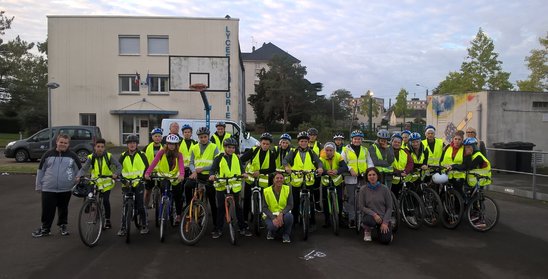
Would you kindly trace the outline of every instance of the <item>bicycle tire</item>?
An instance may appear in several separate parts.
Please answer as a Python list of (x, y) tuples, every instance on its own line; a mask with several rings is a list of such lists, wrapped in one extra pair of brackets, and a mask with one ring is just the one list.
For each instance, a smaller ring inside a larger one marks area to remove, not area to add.
[(103, 215), (100, 204), (95, 200), (86, 200), (80, 209), (78, 221), (79, 225), (79, 232), (80, 238), (85, 245), (89, 247), (96, 246), (100, 238), (102, 231), (104, 220), (102, 216)]
[(307, 198), (303, 197), (301, 202), (302, 206), (301, 213), (302, 219), (303, 239), (305, 242), (308, 238), (308, 236), (310, 228), (310, 202), (309, 198)]
[(165, 235), (167, 227), (167, 223), (169, 220), (168, 209), (169, 211), (168, 204), (169, 203), (168, 199), (163, 199), (161, 204), (161, 208), (160, 213), (161, 211), (160, 224), (160, 242), (164, 242), (165, 238)]
[[(359, 189), (356, 189), (355, 192), (354, 201), (355, 221), (354, 219), (356, 228), (355, 229), (357, 234), (360, 234), (361, 228), (362, 228), (361, 223), (361, 221), (362, 215), (358, 205), (358, 201)], [(349, 218), (349, 224), (351, 220)]]
[(330, 195), (330, 212), (333, 232), (337, 237), (339, 234), (339, 210), (338, 206), (337, 193), (335, 192), (331, 192)]
[(237, 244), (237, 233), (238, 235), (237, 229), (238, 225), (237, 223), (237, 219), (235, 211), (235, 203), (234, 199), (230, 198), (226, 200), (228, 204), (227, 207), (229, 219), (227, 221), (229, 228), (230, 242), (233, 246)]
[[(467, 220), (470, 226), (476, 231), (482, 232), (486, 232), (492, 229), (497, 224), (500, 217), (500, 212), (497, 203), (491, 198), (483, 194), (475, 196), (471, 201), (468, 206), (466, 212)], [(484, 226), (479, 224), (475, 224), (475, 217), (479, 220), (483, 221)], [(477, 203), (479, 203), (479, 212), (474, 211), (475, 207), (473, 206)], [(490, 214), (492, 210), (495, 216), (486, 216), (488, 210)], [(473, 213), (477, 214), (473, 217)]]
[(130, 243), (131, 239), (130, 234), (131, 236), (131, 228), (133, 216), (133, 201), (132, 199), (128, 199), (126, 202), (125, 211), (125, 216), (126, 236), (126, 240), (125, 238), (126, 243)]
[(253, 222), (253, 227), (254, 233), (256, 236), (260, 236), (261, 218), (261, 210), (259, 207), (259, 203), (260, 197), (258, 192), (254, 192), (252, 195), (252, 202)]
[(400, 206), (402, 218), (408, 227), (412, 229), (417, 229), (421, 227), (422, 221), (422, 215), (423, 207), (422, 202), (419, 196), (414, 192), (410, 190), (407, 190), (402, 192), (399, 202), (400, 202)]
[(160, 209), (159, 211), (161, 193), (160, 192), (159, 188), (155, 187), (153, 187), (152, 194), (152, 201), (155, 214), (155, 226), (158, 227), (160, 226), (159, 218), (160, 216)]
[(440, 197), (442, 201), (443, 208), (442, 213), (442, 223), (445, 228), (452, 229), (456, 228), (460, 224), (463, 214), (464, 208), (464, 204), (463, 199), (459, 192), (454, 189), (450, 188), (441, 195)]
[(191, 205), (185, 208), (183, 214), (183, 218), (180, 225), (180, 236), (183, 243), (187, 245), (192, 246), (199, 242), (199, 241), (204, 235), (206, 231), (208, 223), (208, 215), (206, 207), (201, 202), (197, 201), (193, 201)]
[(400, 209), (398, 200), (395, 195), (391, 190), (390, 192), (392, 200), (392, 208), (393, 208), (391, 216), (391, 222), (392, 232), (397, 232), (400, 226), (401, 222), (401, 211)]
[(432, 227), (436, 226), (440, 222), (442, 211), (442, 203), (440, 198), (436, 191), (431, 188), (424, 188), (422, 195), (423, 199), (424, 211), (424, 217), (423, 219), (425, 224)]

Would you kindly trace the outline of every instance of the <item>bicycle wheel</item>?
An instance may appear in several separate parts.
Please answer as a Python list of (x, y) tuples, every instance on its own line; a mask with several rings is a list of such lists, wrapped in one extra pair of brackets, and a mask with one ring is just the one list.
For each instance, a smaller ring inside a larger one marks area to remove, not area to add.
[(466, 214), (469, 225), (475, 230), (481, 232), (486, 232), (492, 229), (498, 222), (500, 216), (497, 203), (491, 198), (483, 194), (479, 194), (474, 197), (469, 204), (466, 211)]
[(392, 228), (392, 230), (395, 234), (399, 228), (401, 220), (401, 211), (400, 209), (398, 200), (395, 195), (391, 190), (390, 192), (392, 199), (392, 208), (393, 208), (391, 216), (391, 221), (390, 221)]
[(235, 203), (234, 199), (230, 198), (226, 199), (227, 204), (227, 208), (226, 209), (228, 213), (227, 216), (227, 221), (229, 228), (230, 242), (232, 245), (236, 245), (237, 243), (238, 226), (237, 219), (235, 211)]
[(79, 217), (78, 221), (79, 225), (79, 234), (82, 241), (86, 246), (91, 247), (95, 246), (98, 242), (101, 235), (103, 225), (103, 221), (101, 208), (99, 204), (96, 200), (86, 200), (83, 205), (79, 213)]
[(260, 234), (261, 220), (261, 210), (259, 207), (260, 194), (258, 192), (254, 192), (252, 195), (252, 202), (253, 222), (253, 226), (254, 234), (257, 236), (261, 235)]
[(442, 203), (440, 198), (436, 191), (431, 188), (424, 188), (422, 195), (424, 207), (424, 216), (423, 221), (429, 226), (435, 226), (438, 224), (441, 217), (442, 209)]
[[(358, 199), (359, 191), (358, 188), (355, 192), (354, 200), (355, 218), (356, 233), (359, 234), (362, 227), (361, 222), (362, 215), (360, 209), (358, 205)], [(349, 225), (351, 220), (349, 218)]]
[(309, 198), (305, 197), (304, 196), (301, 200), (301, 206), (302, 204), (301, 211), (302, 224), (303, 234), (303, 240), (307, 241), (310, 227), (310, 202)]
[(203, 236), (205, 234), (208, 222), (208, 216), (205, 205), (198, 201), (193, 201), (191, 205), (186, 207), (183, 213), (183, 218), (180, 225), (180, 234), (182, 242), (187, 245), (191, 246), (196, 244)]
[(160, 213), (159, 207), (160, 205), (160, 199), (161, 195), (160, 191), (158, 187), (154, 187), (152, 191), (152, 201), (154, 210), (155, 222), (155, 226), (158, 227), (160, 226), (160, 221), (159, 223), (160, 217), (159, 219)]
[(160, 213), (160, 242), (164, 242), (166, 230), (167, 228), (167, 224), (169, 221), (169, 209), (168, 205), (169, 201), (168, 199), (162, 199)]
[(330, 209), (331, 221), (334, 234), (337, 235), (339, 234), (339, 210), (338, 206), (337, 193), (335, 192), (331, 192), (330, 195)]
[(408, 190), (401, 193), (400, 205), (402, 217), (407, 226), (412, 229), (417, 229), (421, 226), (422, 222), (422, 210), (423, 206), (420, 197), (413, 191)]
[(130, 243), (131, 228), (133, 217), (133, 206), (134, 206), (133, 202), (135, 202), (131, 199), (128, 199), (126, 202), (125, 212), (124, 212), (126, 219), (125, 217), (126, 237), (126, 243)]
[(463, 199), (461, 195), (454, 189), (450, 188), (441, 195), (440, 197), (442, 201), (443, 210), (442, 211), (442, 222), (443, 226), (449, 229), (453, 229), (457, 227), (461, 220), (461, 216), (463, 215), (464, 207)]

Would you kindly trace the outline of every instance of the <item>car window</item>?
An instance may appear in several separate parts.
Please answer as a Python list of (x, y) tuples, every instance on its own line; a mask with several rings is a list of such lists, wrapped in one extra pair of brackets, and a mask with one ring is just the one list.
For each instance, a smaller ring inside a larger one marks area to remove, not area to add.
[(49, 136), (48, 134), (49, 130), (46, 130), (37, 134), (33, 137), (33, 140), (38, 141), (45, 141), (49, 140)]
[(75, 132), (75, 136), (77, 140), (90, 140), (92, 139), (92, 135), (91, 131), (83, 129), (77, 129)]
[(76, 130), (74, 129), (68, 129), (64, 128), (66, 129), (60, 129), (59, 134), (65, 134), (69, 136), (70, 136), (71, 141), (72, 140), (74, 140)]

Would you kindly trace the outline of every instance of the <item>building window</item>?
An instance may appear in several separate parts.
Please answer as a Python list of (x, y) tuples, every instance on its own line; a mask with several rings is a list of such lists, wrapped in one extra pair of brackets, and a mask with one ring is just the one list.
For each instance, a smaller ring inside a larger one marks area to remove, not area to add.
[(169, 38), (166, 36), (148, 36), (148, 54), (151, 55), (168, 55), (169, 53)]
[(140, 55), (140, 37), (138, 36), (119, 36), (119, 54), (122, 55)]
[(119, 78), (119, 92), (122, 94), (138, 94), (139, 92), (139, 81), (136, 80), (136, 76), (134, 75), (120, 75)]
[(97, 126), (96, 123), (96, 114), (94, 113), (81, 113), (80, 116), (80, 125), (89, 126)]
[(164, 94), (168, 93), (169, 86), (168, 81), (169, 83), (169, 78), (166, 76), (150, 76), (148, 81), (147, 81), (149, 85), (149, 94), (157, 94), (159, 93)]
[(532, 107), (535, 108), (548, 108), (548, 102), (534, 101), (533, 100)]

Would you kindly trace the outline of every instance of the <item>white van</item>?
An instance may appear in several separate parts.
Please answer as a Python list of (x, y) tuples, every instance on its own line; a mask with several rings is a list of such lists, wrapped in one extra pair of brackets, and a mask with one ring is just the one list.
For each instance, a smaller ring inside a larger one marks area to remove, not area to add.
[[(238, 139), (239, 145), (239, 150), (241, 154), (246, 150), (259, 145), (259, 141), (256, 139), (250, 136), (249, 132), (245, 131), (245, 127), (243, 122), (238, 123), (234, 121), (230, 120), (210, 120), (210, 127), (211, 135), (216, 132), (215, 124), (222, 121), (226, 123), (226, 132), (230, 133), (234, 138)], [(195, 132), (200, 127), (206, 127), (206, 121), (202, 119), (171, 119), (167, 118), (162, 120), (161, 128), (163, 129), (163, 136), (169, 134), (169, 127), (172, 122), (177, 122), (181, 128), (184, 124), (190, 125), (193, 129), (193, 139), (198, 140), (198, 138)], [(182, 136), (181, 129), (177, 132)]]

